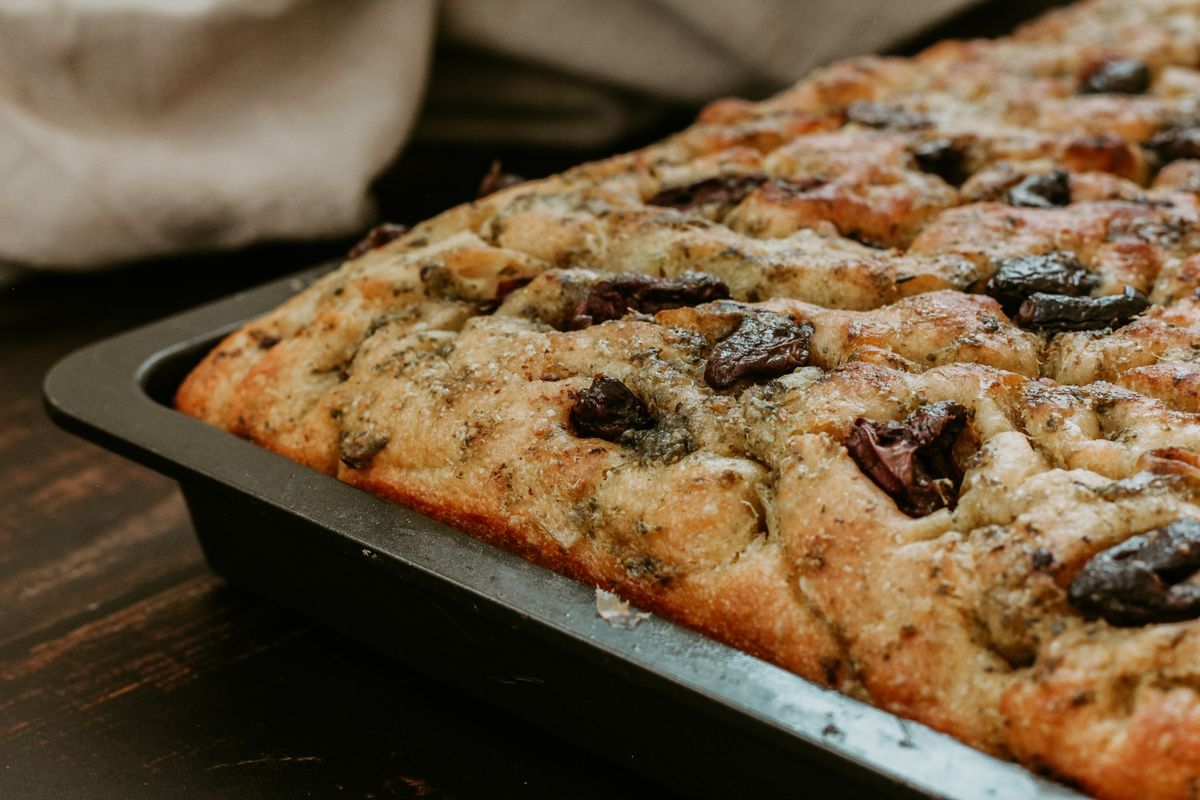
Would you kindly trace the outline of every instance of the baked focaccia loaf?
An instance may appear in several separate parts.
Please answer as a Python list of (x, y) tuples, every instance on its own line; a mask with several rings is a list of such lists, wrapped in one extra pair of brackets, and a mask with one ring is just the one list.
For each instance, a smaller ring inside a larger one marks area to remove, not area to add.
[(341, 268), (221, 343), (189, 376), (176, 396), (179, 409), (359, 487), (402, 503), (830, 686), (1112, 799), (1200, 797), (1200, 119), (1200, 1), (1094, 0), (1049, 15), (998, 41), (944, 42), (911, 59), (865, 58), (835, 64), (766, 102), (718, 101), (687, 131), (640, 151), (502, 190), (404, 231), (378, 229)]

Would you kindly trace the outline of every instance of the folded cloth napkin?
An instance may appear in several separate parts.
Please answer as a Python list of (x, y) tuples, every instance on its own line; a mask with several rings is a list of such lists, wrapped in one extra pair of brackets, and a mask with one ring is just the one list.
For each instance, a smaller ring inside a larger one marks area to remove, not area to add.
[(418, 134), (442, 141), (600, 147), (632, 129), (660, 104), (696, 104), (731, 92), (762, 96), (830, 59), (896, 45), (975, 0), (529, 0), (0, 0), (0, 262), (23, 268), (88, 269), (167, 254), (243, 246), (254, 241), (330, 237), (352, 233), (371, 221), (370, 183), (394, 158), (415, 127), (423, 99), (429, 96)]

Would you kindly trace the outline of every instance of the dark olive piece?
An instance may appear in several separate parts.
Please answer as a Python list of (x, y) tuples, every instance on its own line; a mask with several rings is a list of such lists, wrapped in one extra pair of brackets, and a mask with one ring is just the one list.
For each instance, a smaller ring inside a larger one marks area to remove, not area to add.
[(1163, 164), (1180, 159), (1200, 159), (1200, 126), (1182, 125), (1171, 125), (1161, 129), (1143, 143), (1145, 147), (1155, 153)]
[(1036, 293), (1064, 295), (1073, 297), (1087, 295), (1099, 285), (1100, 278), (1086, 269), (1072, 253), (1058, 251), (1042, 254), (1021, 256), (1003, 261), (986, 286), (986, 293), (998, 301), (1009, 315), (1015, 314), (1025, 299)]
[(1129, 58), (1114, 58), (1102, 62), (1084, 76), (1079, 89), (1080, 93), (1087, 94), (1109, 93), (1118, 94), (1142, 94), (1150, 87), (1151, 76), (1146, 64), (1139, 59)]
[(919, 168), (924, 172), (938, 176), (952, 186), (961, 186), (969, 176), (966, 155), (956, 143), (948, 139), (937, 139), (922, 143), (913, 150), (913, 156)]
[(385, 222), (373, 228), (358, 242), (351, 249), (347, 255), (347, 259), (355, 259), (374, 249), (381, 247), (399, 238), (409, 231), (409, 227), (401, 224)]
[(924, 516), (942, 507), (955, 508), (963, 474), (953, 454), (954, 445), (965, 427), (968, 413), (964, 407), (952, 401), (942, 401), (919, 407), (903, 423), (856, 418), (844, 444), (855, 462), (869, 478), (895, 501), (900, 510), (912, 517)]
[(368, 429), (348, 436), (344, 431), (339, 439), (339, 458), (348, 467), (355, 469), (361, 469), (369, 464), (378, 453), (385, 448), (389, 441), (389, 437), (383, 434), (376, 433)]
[(532, 276), (522, 276), (502, 279), (497, 282), (496, 294), (491, 302), (485, 304), (485, 307), (493, 310), (501, 304), (513, 292), (529, 284), (532, 280)]
[(525, 182), (526, 178), (518, 174), (503, 172), (500, 160), (493, 160), (488, 172), (483, 178), (477, 191), (476, 199), (481, 199), (489, 195), (502, 190)]
[(597, 375), (589, 387), (580, 392), (568, 414), (570, 425), (575, 435), (584, 438), (593, 437), (615, 442), (628, 430), (652, 428), (656, 422), (643, 403), (619, 380), (603, 375)]
[(1071, 199), (1070, 188), (1070, 175), (1066, 170), (1056, 169), (1047, 173), (1031, 175), (1023, 179), (1009, 191), (1008, 201), (1011, 205), (1038, 208), (1049, 208), (1069, 205)]
[(1088, 618), (1101, 618), (1114, 626), (1138, 626), (1200, 618), (1200, 583), (1196, 579), (1200, 564), (1200, 521), (1186, 518), (1129, 539), (1094, 556), (1086, 563), (1069, 585), (1068, 601)]
[(760, 173), (752, 173), (709, 178), (682, 186), (665, 188), (647, 200), (647, 204), (684, 210), (698, 208), (715, 203), (735, 205), (751, 192), (767, 182), (768, 177)]
[(1031, 554), (1031, 566), (1036, 570), (1046, 570), (1053, 566), (1055, 559), (1052, 552), (1043, 548), (1037, 548)]
[(1059, 294), (1036, 293), (1027, 298), (1022, 304), (1013, 319), (1018, 325), (1051, 333), (1120, 328), (1150, 306), (1147, 296), (1127, 285), (1123, 294), (1097, 297), (1075, 297)]
[(932, 120), (920, 113), (898, 106), (875, 102), (863, 101), (851, 104), (846, 110), (846, 116), (849, 121), (873, 128), (903, 130), (912, 130), (926, 128), (932, 125)]
[(705, 273), (686, 273), (675, 279), (659, 278), (636, 274), (621, 274), (596, 282), (576, 307), (570, 327), (576, 330), (622, 317), (630, 311), (652, 314), (665, 310), (695, 305), (729, 298), (729, 290), (725, 283), (713, 276)]
[(786, 374), (807, 363), (809, 355), (808, 345), (813, 332), (812, 326), (806, 323), (798, 324), (788, 317), (773, 312), (759, 311), (745, 314), (736, 330), (715, 346), (707, 361), (704, 374), (705, 382), (714, 389), (725, 389), (742, 379), (767, 380)]

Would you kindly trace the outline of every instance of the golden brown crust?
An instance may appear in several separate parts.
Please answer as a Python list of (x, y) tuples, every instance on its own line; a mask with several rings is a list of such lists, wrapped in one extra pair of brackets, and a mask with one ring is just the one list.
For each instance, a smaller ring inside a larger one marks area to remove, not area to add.
[[(1200, 620), (1121, 626), (1084, 614), (1068, 590), (1091, 558), (1144, 532), (1200, 515), (1200, 160), (1166, 158), (1155, 132), (1196, 124), (1200, 100), (1200, 5), (1190, 0), (1090, 0), (1030, 23), (1006, 40), (941, 43), (912, 59), (869, 57), (833, 64), (766, 102), (717, 101), (687, 130), (661, 143), (457, 207), (345, 265), (272, 313), (228, 337), (186, 378), (175, 399), (180, 410), (572, 577), (615, 590), (635, 603), (815, 680), (1111, 798), (1191, 798), (1200, 786)], [(964, 421), (949, 454), (963, 476), (938, 479), (954, 500), (916, 514), (849, 450), (852, 430), (902, 421), (928, 407), (960, 408)], [(1152, 306), (1083, 330), (1039, 329), (989, 280), (1029, 256), (1065, 259), (1088, 275), (1080, 290), (1094, 299), (1136, 288)], [(762, 324), (804, 343), (779, 370), (715, 383), (706, 367), (743, 327)], [(648, 419), (604, 437), (577, 428), (571, 416), (598, 376), (621, 382)], [(605, 316), (604, 285), (632, 273), (681, 293), (697, 272), (728, 291)], [(1082, 80), (1118, 57), (1144, 64), (1145, 91), (1081, 93)]]

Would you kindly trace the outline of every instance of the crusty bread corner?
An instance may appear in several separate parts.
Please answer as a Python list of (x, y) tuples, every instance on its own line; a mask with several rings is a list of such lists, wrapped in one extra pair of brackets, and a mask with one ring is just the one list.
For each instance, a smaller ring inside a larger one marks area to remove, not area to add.
[[(645, 149), (496, 192), (375, 244), (276, 310), (225, 338), (183, 382), (175, 399), (179, 410), (571, 576), (616, 591), (636, 603), (800, 674), (1107, 798), (1186, 798), (1200, 791), (1200, 632), (1181, 567), (1155, 574), (1180, 590), (1178, 605), (1127, 609), (1077, 588), (1109, 553), (1200, 517), (1200, 2), (1091, 0), (1033, 21), (1006, 39), (942, 43), (913, 58), (862, 58), (831, 65), (766, 102), (717, 101), (686, 131)], [(902, 437), (936, 474), (922, 484), (872, 460), (871, 437)]]

